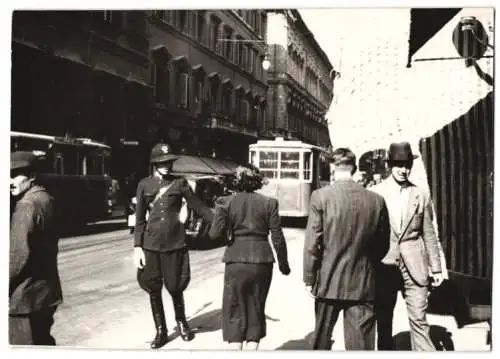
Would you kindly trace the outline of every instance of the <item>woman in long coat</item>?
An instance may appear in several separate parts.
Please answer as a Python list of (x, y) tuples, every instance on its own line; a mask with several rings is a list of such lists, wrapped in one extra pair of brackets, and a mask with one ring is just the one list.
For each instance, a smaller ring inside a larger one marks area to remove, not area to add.
[(214, 239), (227, 236), (229, 241), (223, 257), (225, 266), (222, 313), (222, 324), (223, 340), (229, 343), (232, 348), (241, 350), (245, 341), (246, 348), (257, 350), (260, 341), (266, 334), (265, 305), (271, 282), (273, 269), (274, 257), (267, 237), (271, 232), (271, 240), (276, 252), (280, 272), (285, 275), (289, 275), (290, 271), (287, 256), (287, 248), (284, 236), (280, 224), (277, 200), (254, 192), (262, 187), (264, 181), (257, 169), (251, 166), (237, 168), (235, 187), (237, 193), (229, 196), (221, 197), (217, 200), (214, 219), (208, 236)]

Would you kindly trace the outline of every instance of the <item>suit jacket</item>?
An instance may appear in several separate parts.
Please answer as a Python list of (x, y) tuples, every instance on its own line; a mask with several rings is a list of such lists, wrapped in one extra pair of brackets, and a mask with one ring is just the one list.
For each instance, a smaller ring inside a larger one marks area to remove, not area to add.
[(57, 266), (58, 240), (55, 229), (53, 199), (42, 186), (34, 186), (25, 193), (15, 205), (11, 219), (10, 240), (9, 281), (9, 314), (27, 314), (45, 309), (62, 303), (62, 290)]
[(275, 249), (278, 262), (280, 266), (288, 267), (287, 248), (286, 243), (280, 223), (277, 200), (257, 193), (242, 192), (229, 196), (219, 197), (216, 202), (216, 208), (213, 222), (209, 232), (211, 238), (227, 237), (228, 230), (232, 233), (233, 239), (228, 245), (223, 256), (223, 262), (264, 263), (274, 263), (274, 257), (268, 239), (269, 232), (271, 236), (271, 241)]
[(367, 190), (362, 186), (350, 179), (336, 181), (331, 185), (314, 191), (311, 196), (304, 248), (304, 272), (303, 277), (305, 284), (313, 286), (313, 294), (321, 298), (347, 300), (373, 300), (375, 293), (375, 267), (389, 248), (389, 223), (387, 210), (382, 197)]
[[(134, 246), (152, 251), (165, 252), (183, 248), (186, 246), (185, 230), (184, 225), (179, 219), (179, 214), (181, 207), (183, 198), (185, 198), (189, 207), (199, 214), (208, 222), (213, 221), (213, 214), (209, 207), (196, 197), (186, 179), (173, 177), (166, 180), (155, 176), (150, 176), (141, 180), (138, 185), (136, 197), (137, 202), (136, 209), (136, 222), (135, 229)], [(151, 209), (149, 207), (159, 190), (167, 185), (171, 185), (168, 189), (153, 205)], [(149, 215), (146, 221), (146, 214), (149, 209)]]
[(428, 194), (410, 182), (408, 185), (409, 194), (407, 207), (401, 224), (399, 226), (400, 216), (396, 211), (392, 209), (391, 203), (398, 200), (394, 198), (398, 184), (390, 177), (379, 184), (371, 188), (371, 190), (383, 196), (389, 209), (389, 214), (391, 226), (390, 245), (390, 249), (382, 260), (382, 263), (389, 265), (398, 265), (401, 257), (410, 274), (417, 284), (423, 286), (428, 284), (429, 274), (429, 267), (433, 273), (442, 272), (438, 240), (433, 227), (431, 202)]

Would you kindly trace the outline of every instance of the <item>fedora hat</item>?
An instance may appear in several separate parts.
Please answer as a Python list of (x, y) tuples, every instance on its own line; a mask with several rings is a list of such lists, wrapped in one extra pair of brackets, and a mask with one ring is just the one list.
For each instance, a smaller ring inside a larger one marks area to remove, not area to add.
[(33, 152), (27, 151), (14, 151), (16, 152), (11, 152), (11, 158), (10, 162), (11, 170), (13, 170), (25, 168), (33, 166), (35, 162), (37, 157), (36, 156)]
[(152, 163), (158, 163), (177, 160), (180, 157), (171, 153), (173, 152), (171, 146), (165, 143), (160, 142), (154, 146), (151, 152), (151, 156), (150, 161)]
[(411, 145), (407, 142), (401, 142), (399, 143), (391, 143), (388, 153), (388, 162), (411, 162), (419, 156), (412, 154)]

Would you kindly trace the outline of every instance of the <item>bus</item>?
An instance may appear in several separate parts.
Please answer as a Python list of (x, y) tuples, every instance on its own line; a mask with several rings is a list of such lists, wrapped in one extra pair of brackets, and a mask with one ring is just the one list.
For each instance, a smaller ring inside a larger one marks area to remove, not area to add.
[(249, 146), (249, 162), (258, 168), (263, 176), (270, 182), (262, 188), (259, 192), (265, 195), (279, 199), (279, 212), (281, 217), (306, 218), (308, 214), (309, 201), (312, 191), (326, 185), (330, 184), (330, 166), (331, 154), (320, 147), (302, 142), (303, 141), (287, 140), (279, 137), (274, 140), (260, 140), (256, 143)]
[(106, 219), (109, 215), (109, 190), (110, 182), (109, 171), (111, 156), (111, 148), (105, 144), (86, 138), (72, 138), (68, 136), (62, 137), (22, 132), (11, 131), (11, 151), (32, 151), (38, 157), (37, 166), (37, 182), (46, 188), (56, 201), (56, 215), (58, 226), (63, 230), (80, 228), (90, 222)]

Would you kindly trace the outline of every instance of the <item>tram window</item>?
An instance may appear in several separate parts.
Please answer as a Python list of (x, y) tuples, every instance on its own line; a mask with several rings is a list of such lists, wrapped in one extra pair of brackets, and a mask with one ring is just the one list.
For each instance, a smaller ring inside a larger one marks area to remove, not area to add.
[(102, 157), (94, 154), (90, 155), (86, 155), (86, 174), (89, 175), (97, 175), (101, 174), (102, 166)]
[(87, 156), (82, 156), (80, 157), (81, 161), (81, 174), (83, 175), (87, 175), (88, 173), (87, 162)]
[(58, 172), (67, 175), (78, 175), (80, 171), (78, 156), (78, 151), (76, 147), (70, 145), (62, 144), (57, 144), (56, 148), (59, 153), (60, 157), (64, 158), (64, 172)]
[(257, 155), (256, 151), (250, 151), (250, 164), (254, 165), (258, 167), (257, 158), (256, 154)]
[(285, 179), (299, 179), (300, 159), (300, 152), (281, 152), (280, 166), (281, 170), (280, 174), (280, 178)]
[(258, 166), (262, 175), (267, 178), (275, 179), (278, 178), (278, 153), (274, 151), (261, 151), (260, 153), (259, 166)]
[(53, 167), (55, 175), (56, 174), (64, 174), (64, 160), (61, 154), (56, 154), (54, 158), (54, 167)]
[(311, 180), (312, 170), (312, 166), (311, 157), (312, 153), (310, 152), (304, 152), (304, 180)]
[(281, 169), (290, 170), (297, 170), (298, 172), (300, 165), (300, 156), (299, 152), (282, 152), (281, 155)]

